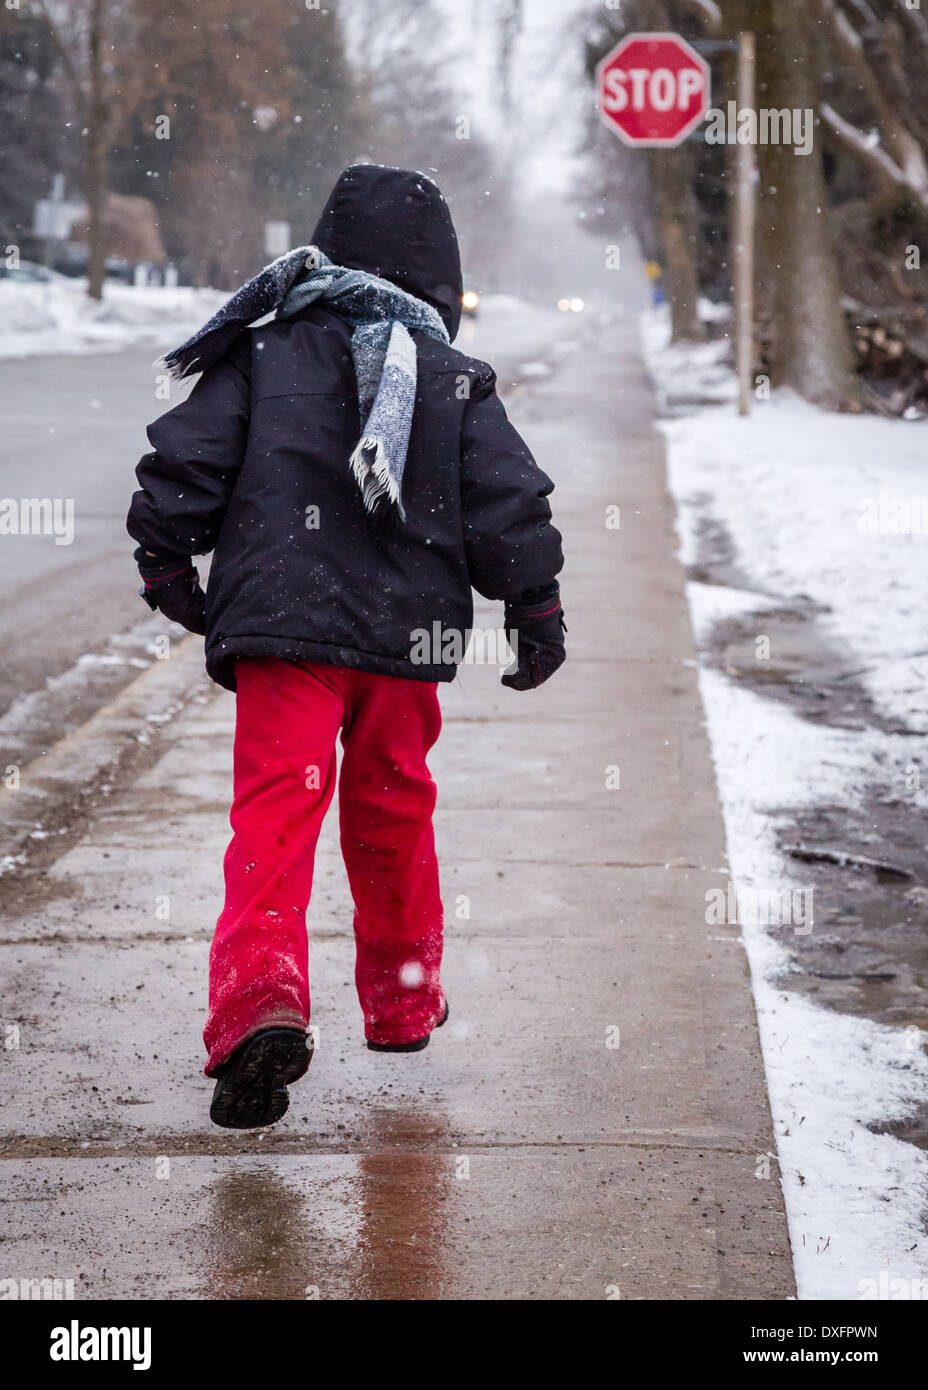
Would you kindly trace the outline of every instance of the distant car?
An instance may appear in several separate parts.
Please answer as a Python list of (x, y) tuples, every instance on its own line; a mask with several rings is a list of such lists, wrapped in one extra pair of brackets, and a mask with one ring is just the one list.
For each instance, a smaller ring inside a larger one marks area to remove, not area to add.
[(133, 264), (123, 257), (112, 256), (105, 259), (104, 270), (105, 278), (111, 280), (126, 284), (133, 284), (134, 270)]
[(22, 261), (16, 266), (8, 266), (0, 260), (0, 278), (19, 282), (38, 283), (51, 283), (54, 274), (49, 269), (39, 264), (28, 261)]
[(579, 313), (583, 311), (584, 307), (584, 299), (577, 297), (571, 298), (560, 298), (557, 302), (557, 308), (563, 312), (572, 312)]
[[(60, 250), (54, 265), (55, 272), (70, 279), (85, 277), (88, 272), (89, 253), (86, 245), (79, 243), (67, 243)], [(104, 274), (106, 279), (132, 285), (134, 276), (134, 265), (122, 257), (110, 256), (105, 259)]]
[[(462, 312), (465, 316), (476, 317), (479, 304), (479, 295), (477, 291), (472, 288), (465, 288), (461, 298)], [(463, 277), (465, 286), (467, 286), (469, 277), (466, 275)]]

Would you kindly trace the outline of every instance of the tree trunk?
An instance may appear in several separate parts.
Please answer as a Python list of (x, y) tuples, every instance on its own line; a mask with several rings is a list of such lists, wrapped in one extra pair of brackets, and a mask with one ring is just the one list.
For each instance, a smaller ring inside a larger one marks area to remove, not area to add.
[[(655, 148), (648, 151), (648, 172), (651, 189), (655, 228), (659, 245), (663, 288), (671, 310), (672, 342), (698, 342), (704, 339), (705, 331), (698, 312), (699, 287), (697, 254), (699, 242), (698, 210), (694, 191), (695, 171), (692, 150), (688, 143), (672, 148)], [(676, 28), (672, 8), (663, 0), (645, 0), (636, 19), (643, 30), (670, 31)]]
[(699, 283), (696, 255), (698, 240), (698, 222), (695, 196), (693, 191), (694, 175), (692, 153), (686, 144), (675, 148), (651, 150), (649, 164), (657, 230), (662, 249), (662, 273), (664, 290), (671, 307), (672, 341), (702, 342), (705, 334), (698, 310)]
[(815, 114), (815, 147), (809, 155), (798, 155), (790, 144), (758, 146), (761, 196), (758, 221), (759, 291), (769, 325), (769, 352), (772, 384), (792, 388), (812, 402), (833, 409), (857, 409), (859, 402), (850, 335), (842, 310), (840, 281), (828, 224), (827, 201), (821, 150), (822, 128), (819, 118), (819, 56), (814, 31), (808, 21), (806, 0), (766, 0), (756, 8), (754, 22), (761, 31), (758, 44), (758, 107), (811, 109)]
[(92, 299), (102, 300), (105, 275), (108, 143), (108, 124), (104, 85), (103, 57), (105, 0), (92, 0), (89, 25), (89, 80), (86, 115), (87, 134), (85, 173), (89, 228), (88, 293)]

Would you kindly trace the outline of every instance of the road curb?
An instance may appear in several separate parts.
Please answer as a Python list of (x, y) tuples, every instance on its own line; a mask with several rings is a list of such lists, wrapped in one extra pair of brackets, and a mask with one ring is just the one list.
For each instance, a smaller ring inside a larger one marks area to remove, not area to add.
[(191, 634), (177, 644), (169, 659), (155, 660), (87, 721), (19, 770), (12, 763), (2, 770), (4, 783), (0, 788), (0, 876), (25, 860), (26, 850), (57, 843), (72, 820), (75, 801), (87, 797), (104, 783), (118, 778), (133, 754), (144, 752), (157, 738), (157, 731), (176, 716), (195, 695), (211, 689), (203, 667), (202, 639)]

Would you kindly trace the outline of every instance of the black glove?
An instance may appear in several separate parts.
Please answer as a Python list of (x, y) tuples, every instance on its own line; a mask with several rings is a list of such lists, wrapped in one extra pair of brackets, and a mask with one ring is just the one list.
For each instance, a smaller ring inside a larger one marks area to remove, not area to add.
[(505, 625), (508, 639), (517, 653), (517, 669), (501, 676), (502, 684), (519, 691), (536, 688), (549, 678), (564, 662), (566, 655), (564, 636), (566, 629), (560, 602), (559, 585), (555, 582), (543, 589), (529, 591), (516, 601), (505, 605)]
[(191, 632), (202, 635), (206, 632), (205, 609), (205, 594), (199, 583), (199, 576), (189, 557), (170, 557), (151, 555), (142, 546), (133, 553), (143, 582), (140, 595), (152, 610), (159, 610), (167, 618), (180, 624)]

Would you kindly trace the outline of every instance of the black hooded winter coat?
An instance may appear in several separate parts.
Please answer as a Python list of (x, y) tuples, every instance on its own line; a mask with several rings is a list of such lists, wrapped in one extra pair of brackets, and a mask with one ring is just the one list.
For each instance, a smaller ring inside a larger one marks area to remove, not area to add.
[[(236, 658), (270, 656), (334, 664), (376, 673), (432, 681), (452, 680), (456, 670), (433, 645), (431, 662), (422, 663), (416, 630), (466, 633), (472, 624), (472, 587), (487, 598), (509, 600), (551, 584), (562, 565), (561, 541), (546, 500), (553, 486), (506, 417), (491, 368), (418, 331), (413, 334), (418, 354), (417, 396), (403, 482), (405, 518), (378, 529), (368, 518), (347, 462), (361, 433), (349, 322), (328, 309), (311, 306), (296, 317), (245, 330), (222, 360), (202, 374), (189, 398), (148, 427), (151, 451), (140, 460), (127, 527), (142, 547), (161, 556), (189, 556), (214, 552), (206, 599), (206, 663), (211, 678), (233, 690)], [(334, 263), (375, 273), (437, 307), (452, 339), (459, 327), (462, 284), (457, 240), (446, 203), (432, 181), (411, 171), (354, 165), (339, 177), (312, 240)]]

